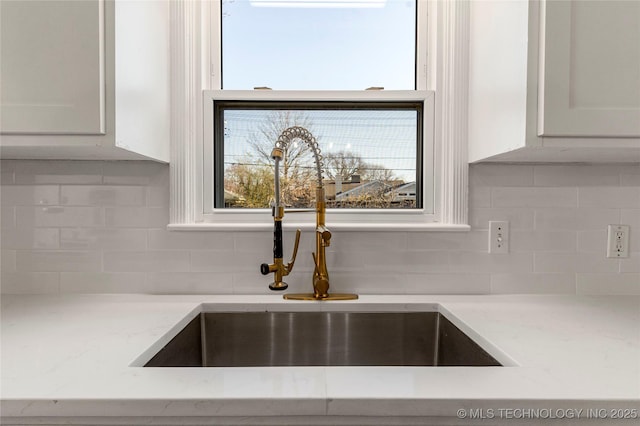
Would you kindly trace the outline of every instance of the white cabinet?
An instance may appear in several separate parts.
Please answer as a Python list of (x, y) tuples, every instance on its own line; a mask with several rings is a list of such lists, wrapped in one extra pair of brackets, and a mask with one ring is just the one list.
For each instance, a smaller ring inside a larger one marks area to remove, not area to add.
[(640, 2), (632, 1), (550, 0), (534, 1), (480, 1), (471, 3), (470, 62), (469, 158), (471, 162), (486, 161), (551, 161), (640, 162)]
[(51, 134), (61, 133), (104, 134), (104, 46), (103, 5), (96, 1), (70, 2), (46, 1), (29, 2), (3, 1), (0, 7), (0, 51), (2, 55), (0, 66), (0, 114), (3, 132), (20, 133)]
[(540, 98), (538, 134), (548, 136), (625, 137), (640, 137), (640, 1), (551, 1), (544, 3), (541, 12), (544, 30), (541, 34), (541, 59), (544, 66), (540, 75)]
[(169, 28), (168, 3), (164, 1), (64, 0), (29, 1), (1, 0), (0, 8), (0, 155), (5, 158), (106, 159), (150, 159), (167, 162), (169, 158), (169, 59), (168, 44)]

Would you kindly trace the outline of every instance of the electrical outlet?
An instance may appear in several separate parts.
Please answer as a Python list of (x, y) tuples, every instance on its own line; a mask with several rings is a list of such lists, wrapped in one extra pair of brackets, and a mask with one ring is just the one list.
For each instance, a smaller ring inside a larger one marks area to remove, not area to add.
[(489, 253), (496, 254), (504, 254), (509, 253), (509, 221), (490, 221), (489, 224), (490, 231), (489, 234)]
[(607, 255), (608, 258), (625, 258), (629, 257), (629, 225), (608, 225), (608, 232)]

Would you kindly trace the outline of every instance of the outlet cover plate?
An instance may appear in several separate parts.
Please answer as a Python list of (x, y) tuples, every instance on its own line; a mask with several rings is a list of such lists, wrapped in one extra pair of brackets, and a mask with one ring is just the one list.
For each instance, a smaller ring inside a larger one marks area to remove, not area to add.
[(509, 253), (509, 221), (489, 221), (489, 253), (494, 254), (505, 254)]
[(607, 252), (607, 258), (629, 258), (629, 235), (630, 227), (627, 225), (608, 225)]

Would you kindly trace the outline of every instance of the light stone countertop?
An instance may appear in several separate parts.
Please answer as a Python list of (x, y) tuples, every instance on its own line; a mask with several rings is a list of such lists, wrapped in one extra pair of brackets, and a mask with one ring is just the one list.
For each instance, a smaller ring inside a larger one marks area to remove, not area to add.
[[(378, 423), (371, 417), (367, 424), (404, 424), (396, 416), (411, 416), (418, 424), (458, 422), (460, 409), (471, 410), (506, 422), (505, 416), (523, 416), (519, 409), (553, 410), (566, 416), (570, 409), (585, 419), (587, 409), (600, 409), (610, 417), (617, 408), (640, 411), (640, 297), (506, 296), (365, 295), (355, 302), (286, 302), (278, 295), (235, 296), (229, 295), (184, 296), (122, 295), (77, 295), (33, 296), (3, 295), (1, 317), (1, 410), (3, 424), (27, 424), (41, 422), (41, 417), (56, 418), (58, 423), (92, 423), (98, 418), (110, 418), (115, 423), (143, 421), (161, 424), (160, 418), (173, 419), (171, 423), (280, 424), (285, 415), (292, 424), (348, 424), (352, 416), (378, 416), (385, 420)], [(507, 367), (336, 367), (194, 368), (139, 368), (200, 310), (317, 310), (372, 311), (439, 310)], [(631, 423), (640, 422), (640, 413)]]

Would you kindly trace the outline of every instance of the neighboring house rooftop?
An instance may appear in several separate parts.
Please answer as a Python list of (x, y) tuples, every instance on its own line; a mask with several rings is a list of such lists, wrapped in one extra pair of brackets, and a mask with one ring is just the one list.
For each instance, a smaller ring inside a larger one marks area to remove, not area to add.
[(341, 193), (336, 195), (336, 200), (342, 200), (363, 195), (370, 194), (377, 194), (387, 192), (390, 186), (385, 183), (381, 181), (372, 181), (363, 184), (357, 187)]
[(225, 204), (232, 204), (245, 201), (244, 197), (241, 196), (230, 191), (224, 190), (224, 200)]
[(393, 189), (393, 197), (392, 202), (400, 202), (406, 200), (416, 200), (416, 182), (410, 182), (399, 186)]

